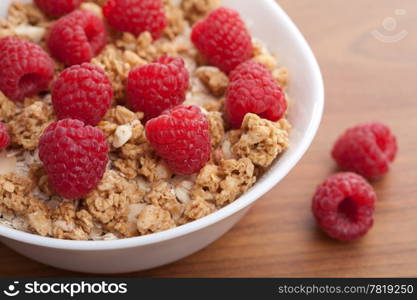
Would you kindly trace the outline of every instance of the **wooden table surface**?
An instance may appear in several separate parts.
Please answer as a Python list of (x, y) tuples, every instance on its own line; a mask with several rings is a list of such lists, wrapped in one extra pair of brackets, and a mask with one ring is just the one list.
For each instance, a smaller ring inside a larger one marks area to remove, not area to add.
[[(324, 276), (417, 276), (417, 78), (417, 2), (413, 0), (356, 0), (352, 1), (338, 0), (280, 0), (278, 1), (298, 25), (310, 43), (321, 65), (326, 87), (326, 107), (323, 121), (317, 137), (309, 151), (295, 169), (282, 182), (259, 201), (242, 221), (223, 237), (205, 249), (189, 257), (170, 265), (153, 270), (131, 274), (127, 276), (184, 277), (201, 277)], [(329, 155), (332, 143), (345, 128), (356, 123), (370, 120), (380, 120), (390, 125), (398, 137), (400, 152), (389, 176), (374, 184), (378, 197), (374, 227), (365, 238), (353, 243), (339, 243), (328, 238), (316, 228), (310, 210), (311, 197), (317, 184), (336, 169)], [(0, 245), (0, 276), (86, 276), (52, 268), (29, 260)], [(370, 33), (376, 29), (382, 34), (379, 41)], [(390, 43), (394, 38), (400, 41)]]

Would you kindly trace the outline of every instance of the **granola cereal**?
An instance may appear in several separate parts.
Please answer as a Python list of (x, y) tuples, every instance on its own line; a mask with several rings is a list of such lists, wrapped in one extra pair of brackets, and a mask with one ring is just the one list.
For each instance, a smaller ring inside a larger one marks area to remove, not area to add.
[(192, 24), (202, 19), (211, 11), (220, 6), (221, 2), (221, 0), (182, 0), (181, 3), (181, 7), (184, 12), (185, 16), (186, 19)]
[[(207, 64), (190, 41), (191, 26), (221, 4), (219, 0), (183, 0), (178, 4), (171, 0), (163, 0), (168, 24), (161, 38), (154, 41), (150, 32), (144, 32), (138, 36), (109, 29), (109, 41), (101, 53), (92, 59), (92, 63), (104, 69), (112, 83), (114, 95), (112, 106), (97, 127), (103, 131), (109, 145), (109, 162), (103, 178), (97, 187), (87, 195), (77, 200), (64, 199), (55, 193), (48, 181), (48, 177), (38, 156), (38, 140), (44, 129), (56, 119), (51, 102), (50, 92), (25, 99), (21, 104), (10, 100), (0, 92), (0, 121), (5, 123), (11, 137), (11, 145), (0, 154), (0, 225), (53, 238), (80, 240), (110, 240), (138, 236), (170, 229), (204, 217), (232, 202), (254, 185), (257, 179), (289, 145), (289, 133), (291, 126), (285, 118), (273, 123), (254, 114), (247, 114), (240, 129), (231, 130), (223, 114), (223, 105), (229, 82), (227, 74), (215, 67)], [(187, 93), (185, 104), (199, 106), (208, 118), (212, 150), (211, 160), (196, 174), (183, 176), (174, 175), (157, 155), (147, 141), (142, 111), (135, 113), (125, 106), (126, 81), (130, 70), (153, 61), (164, 54), (183, 57), (190, 75), (190, 87)], [(45, 48), (45, 40), (48, 29), (54, 21), (44, 14), (33, 4), (14, 2), (9, 9), (8, 17), (0, 20), (0, 38), (13, 35), (35, 42)], [(254, 59), (266, 65), (283, 88), (289, 85), (288, 69), (280, 65), (276, 57), (260, 41), (253, 41)], [(105, 0), (87, 0), (79, 8), (91, 11), (103, 18), (102, 10)], [(62, 64), (56, 62), (55, 77), (64, 69)]]

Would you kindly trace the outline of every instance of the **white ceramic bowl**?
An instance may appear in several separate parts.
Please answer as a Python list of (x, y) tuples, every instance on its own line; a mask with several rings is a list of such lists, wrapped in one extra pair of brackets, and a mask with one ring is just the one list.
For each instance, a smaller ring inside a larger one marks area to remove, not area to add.
[[(43, 263), (65, 269), (93, 273), (119, 273), (143, 270), (163, 265), (185, 257), (207, 246), (229, 230), (248, 210), (254, 202), (277, 184), (296, 164), (307, 150), (317, 131), (322, 115), (324, 100), (323, 82), (317, 62), (310, 48), (297, 28), (283, 10), (272, 0), (224, 0), (224, 5), (237, 9), (245, 19), (255, 37), (265, 42), (271, 50), (279, 55), (280, 62), (290, 70), (290, 86), (289, 93), (293, 101), (290, 107), (289, 119), (293, 126), (290, 139), (291, 148), (279, 158), (251, 189), (230, 205), (204, 218), (170, 230), (145, 236), (111, 241), (73, 241), (48, 238), (19, 231), (0, 226), (0, 241), (21, 254)], [(4, 15), (7, 7), (11, 0), (2, 0), (0, 4), (0, 15)]]

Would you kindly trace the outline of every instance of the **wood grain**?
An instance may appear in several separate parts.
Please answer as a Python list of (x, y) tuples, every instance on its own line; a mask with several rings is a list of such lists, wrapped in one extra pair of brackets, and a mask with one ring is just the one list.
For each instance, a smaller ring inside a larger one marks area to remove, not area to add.
[[(280, 0), (279, 2), (298, 25), (312, 46), (321, 66), (326, 86), (326, 110), (320, 131), (310, 150), (289, 176), (258, 202), (245, 218), (232, 230), (207, 248), (176, 263), (150, 271), (130, 274), (126, 276), (181, 277), (199, 277), (322, 276), (417, 276), (417, 116), (417, 2), (413, 0), (394, 1), (386, 0), (366, 0), (356, 1), (334, 0)], [(328, 155), (333, 141), (347, 127), (359, 122), (378, 119), (390, 125), (398, 137), (400, 152), (390, 174), (375, 184), (379, 199), (377, 206), (375, 226), (365, 238), (353, 243), (341, 243), (330, 240), (316, 228), (310, 212), (310, 200), (316, 185), (336, 168)], [(86, 276), (59, 270), (29, 260), (0, 245), (0, 276)], [(379, 28), (380, 32), (389, 35), (406, 29), (408, 36), (396, 43), (383, 43), (372, 36), (371, 31)], [(395, 17), (398, 22), (398, 28), (391, 33), (382, 28), (382, 21), (388, 17)], [(395, 9), (405, 9), (406, 15), (395, 15)]]

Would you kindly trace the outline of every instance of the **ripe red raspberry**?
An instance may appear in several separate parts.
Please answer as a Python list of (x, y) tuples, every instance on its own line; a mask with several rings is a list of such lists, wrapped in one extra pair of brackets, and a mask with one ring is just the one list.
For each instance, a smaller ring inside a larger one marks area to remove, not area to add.
[(7, 37), (0, 40), (0, 89), (9, 99), (16, 101), (22, 101), (25, 97), (34, 95), (43, 90), (47, 90), (54, 73), (54, 65), (52, 60), (46, 52), (42, 48), (37, 45), (15, 37)]
[(103, 14), (111, 26), (120, 31), (125, 32), (129, 32), (135, 35), (138, 35), (145, 31), (149, 31), (151, 33), (154, 40), (159, 38), (167, 24), (167, 20), (164, 11), (164, 7), (161, 0), (109, 0), (103, 8)]
[(197, 23), (193, 27), (191, 37), (192, 41), (196, 47), (210, 63), (218, 67), (227, 73), (233, 70), (236, 66), (249, 59), (253, 56), (253, 49), (251, 37), (245, 25), (238, 12), (229, 8), (221, 7), (212, 12), (203, 20)]
[(112, 86), (106, 74), (101, 68), (89, 63), (84, 63), (81, 65), (75, 65), (64, 70), (53, 84), (52, 89), (52, 103), (58, 119), (63, 119), (68, 118), (81, 120), (86, 124), (95, 126), (100, 122), (111, 105), (113, 94)]
[(184, 102), (189, 83), (189, 75), (188, 71), (185, 67), (183, 59), (176, 57), (162, 56), (153, 63), (138, 67), (134, 69), (129, 73), (127, 87), (128, 103), (133, 111), (140, 111), (145, 113), (145, 121), (158, 116), (165, 110), (180, 104)]
[(397, 145), (396, 138), (388, 127), (380, 122), (362, 124), (349, 129), (336, 141), (332, 151), (332, 156), (341, 169), (349, 171), (355, 172), (371, 180), (376, 179), (380, 177), (388, 172), (390, 163), (394, 160), (397, 152)]
[(353, 173), (340, 173), (329, 176), (318, 188), (313, 198), (312, 209), (314, 215), (319, 226), (331, 237), (339, 240), (348, 241), (353, 240), (362, 236), (373, 226), (373, 220), (374, 206), (376, 199), (376, 195), (372, 187), (366, 181), (363, 177)]
[(102, 50), (106, 43), (107, 39), (107, 34), (104, 23), (98, 16), (91, 12), (84, 10), (77, 10), (62, 17), (52, 26), (47, 43), (49, 49), (52, 55), (66, 65), (80, 64), (84, 62), (88, 62)]
[(230, 83), (226, 94), (225, 111), (227, 117), (233, 128), (240, 128), (243, 120), (247, 113), (253, 113), (258, 115), (263, 118), (273, 121), (277, 121), (282, 118), (287, 108), (285, 95), (278, 82), (273, 77), (271, 73), (266, 67), (259, 63), (254, 61), (248, 61), (243, 63), (230, 73)]
[(69, 13), (76, 9), (84, 0), (34, 0), (34, 1), (37, 5), (43, 12), (52, 16), (59, 17), (61, 16)]
[(74, 199), (84, 196), (96, 187), (102, 178), (108, 161), (108, 147), (105, 136), (102, 131), (94, 127), (88, 125), (86, 126), (82, 121), (69, 119), (65, 119), (53, 123), (47, 127), (40, 139), (39, 144), (39, 156), (48, 175), (50, 184), (58, 194), (67, 199)]
[(166, 163), (173, 172), (180, 175), (187, 175), (196, 173), (210, 160), (211, 150), (208, 120), (198, 107), (180, 105), (164, 112), (158, 117), (151, 120), (146, 124), (146, 136), (152, 146), (156, 152)]
[(10, 141), (10, 137), (5, 126), (1, 121), (0, 123), (0, 152), (2, 151), (9, 145)]

